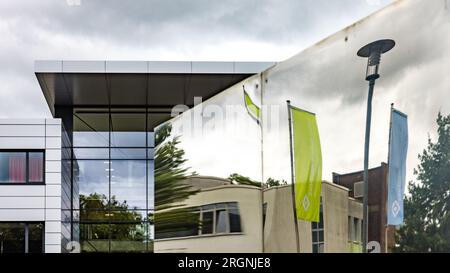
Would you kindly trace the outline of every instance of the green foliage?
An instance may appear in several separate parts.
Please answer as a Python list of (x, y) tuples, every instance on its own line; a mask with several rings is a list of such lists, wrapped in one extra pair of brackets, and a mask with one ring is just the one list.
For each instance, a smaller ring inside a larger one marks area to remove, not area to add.
[[(242, 185), (246, 185), (258, 187), (261, 187), (261, 182), (253, 180), (248, 177), (246, 177), (236, 173), (232, 173), (228, 178), (230, 180), (234, 183), (237, 184)], [(265, 188), (275, 187), (278, 186), (287, 185), (287, 182), (284, 180), (276, 180), (272, 178), (268, 178), (268, 180), (264, 184)]]
[(408, 187), (410, 196), (405, 197), (404, 203), (405, 213), (404, 224), (397, 233), (396, 240), (398, 244), (395, 250), (397, 252), (450, 252), (450, 116), (442, 116), (440, 112), (437, 119), (438, 131), (438, 140), (434, 144), (429, 137), (427, 148), (418, 156), (420, 163), (414, 173), (417, 177), (418, 183), (410, 182)]
[(249, 178), (236, 173), (233, 173), (227, 178), (231, 181), (237, 184), (244, 185), (254, 186), (257, 187), (261, 187), (261, 182), (255, 181)]
[(276, 180), (272, 178), (268, 178), (268, 180), (266, 182), (266, 186), (267, 188), (279, 186), (287, 185), (287, 182), (284, 180)]
[(155, 139), (157, 146), (155, 153), (155, 218), (154, 216), (156, 238), (160, 238), (162, 234), (179, 231), (179, 229), (188, 229), (199, 225), (198, 218), (193, 215), (189, 209), (183, 207), (183, 202), (191, 196), (197, 194), (200, 190), (195, 190), (189, 185), (184, 182), (190, 176), (195, 175), (195, 173), (189, 173), (189, 168), (183, 166), (187, 160), (184, 158), (185, 152), (177, 146), (180, 144), (178, 136), (170, 139), (171, 129), (171, 125), (164, 125), (156, 132)]

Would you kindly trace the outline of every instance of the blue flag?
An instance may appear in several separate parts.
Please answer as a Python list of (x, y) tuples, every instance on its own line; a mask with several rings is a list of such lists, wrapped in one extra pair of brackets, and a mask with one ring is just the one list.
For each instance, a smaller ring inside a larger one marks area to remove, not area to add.
[(407, 116), (404, 114), (392, 108), (391, 115), (391, 125), (389, 147), (389, 156), (388, 160), (389, 164), (388, 175), (388, 190), (387, 213), (387, 225), (402, 225), (404, 213), (403, 206), (403, 200), (405, 187), (406, 171), (406, 161), (408, 146), (408, 133)]

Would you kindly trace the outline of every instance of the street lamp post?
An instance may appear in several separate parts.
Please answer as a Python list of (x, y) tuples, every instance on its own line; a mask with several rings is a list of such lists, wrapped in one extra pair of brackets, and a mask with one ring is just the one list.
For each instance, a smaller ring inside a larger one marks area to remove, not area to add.
[(376, 79), (380, 78), (379, 71), (379, 67), (381, 56), (381, 54), (385, 53), (390, 50), (395, 46), (395, 41), (388, 39), (380, 40), (368, 44), (361, 48), (357, 53), (358, 56), (368, 58), (368, 61), (366, 71), (366, 80), (369, 81), (369, 86), (366, 121), (365, 139), (364, 158), (364, 176), (363, 174), (364, 182), (363, 209), (363, 222), (362, 241), (363, 252), (367, 253), (368, 235), (368, 194), (369, 192), (368, 177), (369, 144), (370, 140), (371, 114), (372, 110), (372, 98)]

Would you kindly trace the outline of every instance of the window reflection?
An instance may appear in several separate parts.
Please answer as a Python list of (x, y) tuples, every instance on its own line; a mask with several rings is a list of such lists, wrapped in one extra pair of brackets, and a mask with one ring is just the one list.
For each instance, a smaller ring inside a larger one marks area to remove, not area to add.
[(142, 160), (113, 160), (111, 163), (111, 198), (114, 196), (117, 204), (130, 209), (146, 209), (146, 161)]
[(72, 210), (73, 239), (79, 237), (82, 247), (82, 252), (133, 252), (152, 251), (153, 247), (150, 241), (153, 219), (154, 165), (153, 160), (154, 135), (148, 127), (146, 108), (128, 109), (121, 108), (105, 109), (85, 109), (80, 108), (74, 110), (74, 139), (72, 168), (74, 175), (72, 186), (73, 196), (72, 202), (76, 202)]
[(147, 250), (148, 234), (147, 230), (146, 225), (138, 223), (140, 224), (111, 224), (111, 252), (143, 252)]
[(146, 159), (146, 149), (134, 148), (112, 148), (111, 151), (111, 159)]
[(111, 147), (146, 147), (146, 117), (145, 113), (111, 113)]
[(73, 116), (73, 123), (74, 128), (73, 135), (73, 146), (78, 147), (105, 147), (109, 146), (109, 116), (107, 112), (105, 114), (104, 110), (94, 109), (90, 110), (89, 109), (85, 110), (75, 110)]
[(95, 160), (78, 160), (78, 173), (76, 173), (79, 189), (80, 207), (83, 209), (97, 209), (102, 208), (108, 203), (109, 193), (109, 161)]

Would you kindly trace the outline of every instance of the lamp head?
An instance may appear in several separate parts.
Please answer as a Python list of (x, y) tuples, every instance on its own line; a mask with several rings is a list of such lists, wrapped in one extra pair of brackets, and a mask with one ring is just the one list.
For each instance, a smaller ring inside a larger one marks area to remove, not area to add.
[(368, 44), (361, 48), (357, 53), (358, 56), (368, 58), (368, 61), (366, 73), (366, 80), (369, 81), (374, 80), (380, 77), (379, 72), (379, 67), (381, 56), (381, 54), (385, 53), (392, 49), (395, 45), (395, 41), (390, 39), (382, 39), (384, 40), (379, 40)]

